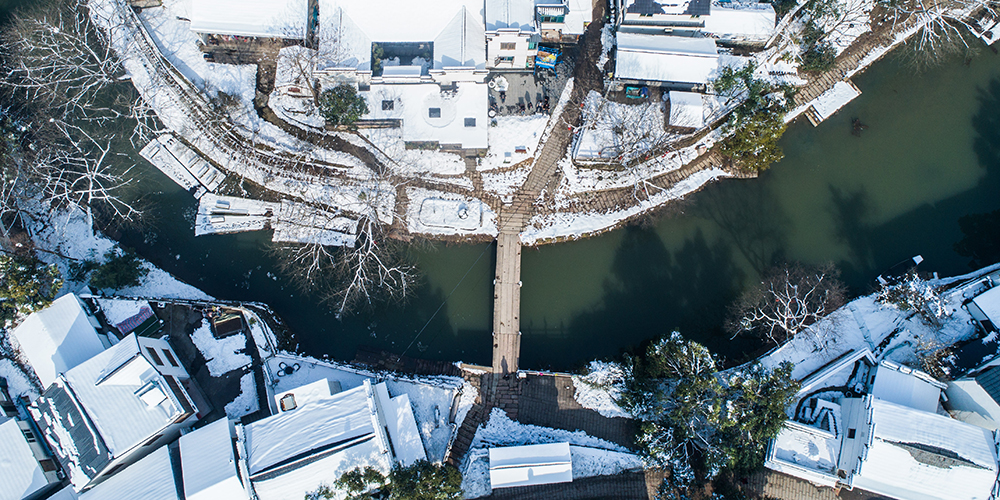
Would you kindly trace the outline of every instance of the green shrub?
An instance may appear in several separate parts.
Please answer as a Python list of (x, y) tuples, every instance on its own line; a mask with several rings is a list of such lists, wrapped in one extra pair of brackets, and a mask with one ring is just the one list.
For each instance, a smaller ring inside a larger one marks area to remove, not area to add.
[(56, 265), (46, 264), (30, 253), (29, 255), (0, 255), (0, 319), (6, 327), (18, 316), (36, 311), (48, 306), (55, 297), (63, 283)]
[(349, 85), (343, 84), (331, 89), (324, 90), (319, 97), (318, 107), (321, 114), (328, 124), (335, 125), (351, 125), (369, 111), (365, 99), (358, 94), (356, 89)]
[(99, 289), (105, 289), (116, 290), (141, 284), (141, 279), (147, 275), (149, 271), (137, 255), (130, 250), (119, 253), (112, 249), (105, 254), (105, 263), (99, 266), (92, 274), (90, 284)]

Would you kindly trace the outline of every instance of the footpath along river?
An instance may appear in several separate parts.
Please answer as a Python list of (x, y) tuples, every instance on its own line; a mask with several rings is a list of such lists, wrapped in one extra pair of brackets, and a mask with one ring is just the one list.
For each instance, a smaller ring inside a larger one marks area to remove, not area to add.
[[(741, 361), (755, 346), (746, 340), (730, 341), (721, 328), (728, 304), (773, 259), (837, 263), (854, 294), (867, 293), (875, 276), (890, 265), (919, 253), (926, 258), (923, 269), (952, 275), (968, 270), (968, 262), (951, 248), (962, 237), (957, 222), (960, 216), (1000, 209), (1000, 120), (1000, 57), (987, 49), (970, 61), (957, 60), (917, 76), (890, 57), (854, 80), (864, 94), (816, 129), (802, 119), (791, 126), (781, 142), (787, 157), (755, 180), (728, 180), (713, 184), (646, 223), (590, 239), (524, 250), (522, 274), (522, 367), (570, 370), (591, 359), (613, 356), (650, 338), (677, 329), (731, 361)], [(252, 233), (195, 238), (192, 231), (196, 201), (131, 151), (126, 151), (137, 165), (139, 187), (150, 203), (150, 227), (113, 235), (157, 265), (218, 298), (267, 302), (297, 334), (299, 348), (312, 355), (351, 359), (362, 344), (399, 352), (412, 343), (408, 356), (489, 364), (494, 253), (489, 245), (422, 244), (411, 249), (425, 280), (404, 306), (382, 306), (338, 321), (325, 305), (294, 291), (276, 270), (268, 235)], [(858, 138), (851, 134), (851, 118), (858, 117), (870, 127)], [(15, 4), (26, 2), (0, 0), (0, 16)]]

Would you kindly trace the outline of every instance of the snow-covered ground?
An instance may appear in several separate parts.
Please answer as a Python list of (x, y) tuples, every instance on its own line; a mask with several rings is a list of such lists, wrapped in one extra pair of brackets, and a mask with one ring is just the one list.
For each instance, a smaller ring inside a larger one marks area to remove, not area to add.
[(478, 429), (471, 445), (467, 461), (463, 465), (463, 481), (462, 485), (466, 498), (474, 498), (488, 495), (492, 491), (490, 486), (488, 448), (498, 447), (567, 442), (571, 445), (572, 470), (574, 479), (602, 475), (608, 475), (641, 468), (642, 464), (638, 457), (619, 445), (590, 436), (582, 431), (568, 431), (518, 423), (512, 420), (499, 408), (494, 408), (487, 422)]
[(113, 325), (117, 325), (125, 321), (138, 314), (143, 307), (150, 307), (149, 303), (144, 300), (128, 300), (120, 299), (100, 298), (96, 300), (107, 321)]
[(679, 199), (699, 189), (705, 184), (720, 178), (728, 177), (733, 174), (718, 168), (713, 168), (700, 171), (673, 185), (670, 189), (652, 192), (656, 188), (650, 187), (650, 196), (647, 200), (625, 209), (604, 213), (594, 211), (578, 213), (559, 213), (533, 216), (520, 236), (523, 245), (535, 245), (539, 240), (558, 238), (576, 238), (605, 231), (628, 218), (653, 209), (669, 200)]
[[(549, 120), (549, 116), (545, 114), (535, 114), (527, 116), (499, 116), (493, 118), (488, 132), (490, 148), (488, 153), (477, 168), (482, 171), (492, 170), (519, 163), (534, 156)], [(507, 153), (511, 154), (509, 163), (505, 163)]]
[(498, 235), (496, 214), (481, 200), (453, 193), (413, 187), (408, 187), (406, 191), (409, 201), (406, 216), (409, 232), (416, 234), (458, 235)]
[(29, 400), (35, 401), (40, 395), (38, 390), (21, 368), (10, 359), (0, 358), (0, 377), (7, 379), (9, 395), (13, 398), (18, 398), (21, 396), (27, 396)]
[(213, 335), (210, 322), (204, 319), (191, 335), (192, 340), (206, 360), (210, 374), (214, 377), (218, 377), (230, 372), (250, 365), (251, 359), (249, 355), (245, 353), (246, 347), (246, 338), (242, 335), (232, 335), (218, 340)]
[(225, 410), (227, 417), (234, 420), (238, 420), (244, 416), (258, 411), (259, 407), (259, 402), (257, 396), (257, 391), (253, 372), (247, 372), (241, 376), (240, 381), (241, 392), (236, 398), (225, 406)]
[(525, 182), (532, 169), (531, 164), (527, 162), (516, 168), (500, 170), (494, 170), (482, 173), (483, 189), (496, 195), (502, 198), (507, 197), (515, 193)]
[[(454, 430), (458, 428), (473, 404), (477, 395), (474, 387), (457, 377), (429, 376), (409, 378), (368, 371), (328, 361), (322, 361), (312, 358), (287, 354), (279, 354), (267, 360), (268, 369), (275, 374), (279, 373), (279, 365), (298, 367), (291, 375), (275, 376), (274, 393), (280, 393), (324, 378), (339, 382), (344, 390), (362, 385), (365, 379), (385, 381), (391, 395), (407, 394), (413, 407), (414, 414), (429, 461), (443, 461)], [(460, 392), (454, 426), (449, 422), (452, 406)]]

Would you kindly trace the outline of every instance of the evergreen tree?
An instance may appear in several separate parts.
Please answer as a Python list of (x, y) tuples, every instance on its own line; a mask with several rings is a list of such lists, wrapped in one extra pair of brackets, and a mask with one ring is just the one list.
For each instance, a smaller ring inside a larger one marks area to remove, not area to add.
[(320, 113), (329, 125), (351, 125), (369, 111), (365, 99), (357, 94), (357, 90), (349, 85), (343, 84), (333, 88), (325, 90), (321, 93), (317, 104)]
[(117, 252), (113, 249), (104, 254), (106, 261), (93, 272), (90, 283), (98, 289), (107, 289), (116, 290), (141, 284), (141, 279), (147, 275), (149, 271), (135, 253), (131, 251)]
[(387, 476), (372, 467), (356, 468), (343, 474), (332, 487), (325, 485), (305, 496), (305, 500), (315, 500), (335, 498), (338, 492), (347, 493), (347, 500), (457, 500), (463, 497), (461, 487), (462, 477), (457, 469), (448, 465), (437, 465), (422, 459), (409, 466), (393, 468)]
[(16, 255), (0, 255), (0, 319), (4, 326), (9, 326), (16, 317), (36, 311), (48, 306), (55, 297), (62, 284), (58, 268), (54, 265), (45, 264), (31, 253)]

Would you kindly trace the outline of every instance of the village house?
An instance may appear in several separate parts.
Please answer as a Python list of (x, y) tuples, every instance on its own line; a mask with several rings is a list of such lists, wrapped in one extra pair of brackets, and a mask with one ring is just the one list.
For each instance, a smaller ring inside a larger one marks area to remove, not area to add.
[(62, 466), (74, 488), (78, 492), (92, 487), (124, 467), (137, 461), (159, 446), (175, 440), (183, 429), (194, 423), (207, 408), (207, 403), (195, 403), (203, 398), (166, 340), (130, 334), (115, 345), (60, 375), (29, 408), (32, 417)]
[(821, 486), (855, 488), (897, 499), (987, 499), (997, 486), (996, 438), (993, 432), (946, 416), (940, 406), (941, 392), (946, 386), (923, 372), (885, 361), (876, 364), (872, 352), (862, 349), (846, 353), (802, 381), (801, 389), (790, 409), (790, 419), (769, 446), (765, 466)]
[(98, 333), (96, 329), (100, 324), (76, 295), (68, 294), (55, 300), (47, 307), (31, 314), (11, 332), (11, 337), (38, 377), (43, 387), (47, 387), (55, 381), (59, 375), (95, 356), (112, 345), (107, 335)]
[(372, 384), (367, 378), (361, 386), (340, 392), (340, 384), (322, 378), (312, 383), (275, 395), (279, 413), (252, 423), (236, 426), (239, 467), (246, 488), (259, 500), (299, 498), (325, 484), (330, 484), (350, 469), (369, 466), (387, 474), (394, 464), (406, 466), (427, 458), (407, 394), (390, 397), (384, 383)]
[(534, 0), (485, 0), (485, 27), (487, 50), (487, 68), (494, 70), (524, 70), (533, 68), (541, 36), (537, 26)]
[[(4, 405), (0, 414), (0, 500), (32, 500), (45, 498), (61, 486), (62, 474), (43, 442), (39, 440), (37, 431), (32, 422), (19, 419), (17, 409), (12, 405)], [(10, 401), (5, 380), (0, 377), (0, 401)]]
[(618, 32), (617, 36), (615, 78), (618, 87), (629, 85), (655, 86), (675, 90), (703, 90), (718, 70), (719, 62), (719, 53), (714, 40), (708, 38), (656, 35)]
[(584, 33), (587, 27), (593, 20), (593, 13), (594, 5), (592, 0), (536, 0), (536, 18), (539, 25), (542, 41), (546, 43), (576, 43)]
[(714, 39), (724, 44), (761, 46), (775, 33), (777, 18), (771, 3), (745, 2), (727, 2), (708, 0), (616, 0), (615, 5), (615, 22), (619, 32), (688, 36), (697, 35)]
[(283, 39), (287, 40), (306, 41), (310, 30), (310, 17), (308, 9), (309, 0), (190, 0), (190, 29), (199, 35), (203, 42), (209, 43), (234, 37)]

